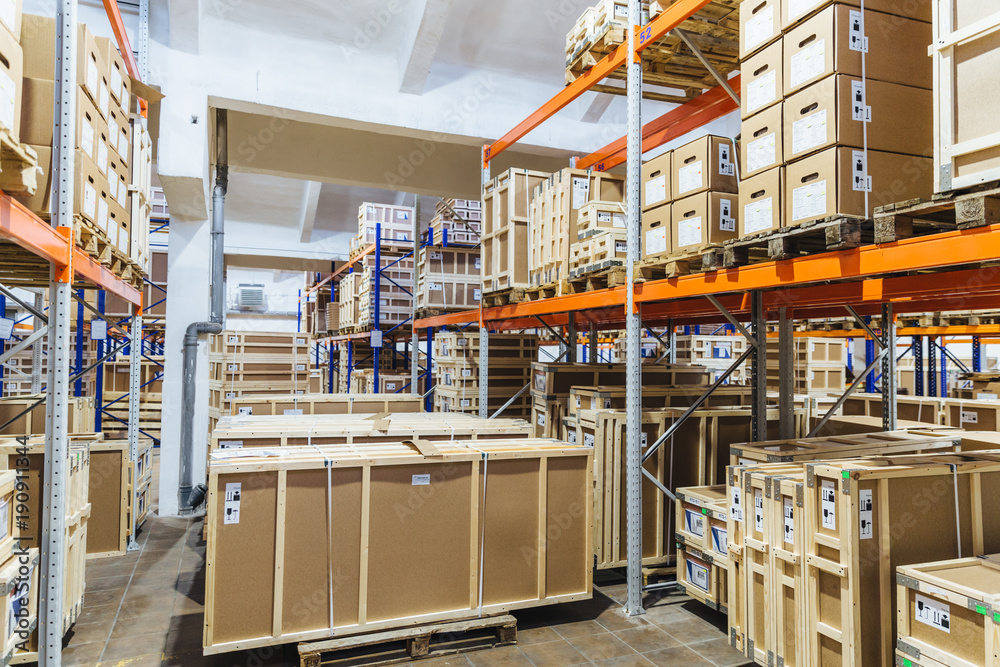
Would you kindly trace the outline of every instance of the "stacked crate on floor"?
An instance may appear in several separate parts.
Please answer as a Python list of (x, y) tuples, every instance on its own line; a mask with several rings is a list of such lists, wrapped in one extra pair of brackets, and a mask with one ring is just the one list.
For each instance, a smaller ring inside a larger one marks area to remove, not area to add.
[[(36, 435), (44, 435), (46, 431), (46, 404), (43, 396), (29, 398), (15, 397), (0, 399), (0, 425), (5, 425), (2, 433), (3, 437), (16, 437)], [(67, 432), (71, 434), (86, 434), (93, 433), (95, 429), (95, 399), (91, 397), (69, 397), (67, 404)]]
[(350, 252), (352, 257), (375, 244), (377, 236), (376, 230), (381, 228), (381, 244), (385, 247), (393, 247), (399, 245), (408, 246), (412, 249), (412, 224), (414, 212), (413, 208), (383, 204), (365, 202), (359, 206), (358, 223), (358, 232), (350, 241)]
[(479, 245), (482, 232), (482, 202), (476, 200), (456, 199), (449, 199), (439, 202), (436, 208), (436, 214), (431, 220), (428, 227), (428, 232), (425, 236), (425, 242), (429, 245)]
[[(104, 371), (102, 428), (106, 438), (115, 439), (127, 437), (129, 410), (131, 359), (127, 356), (122, 356), (110, 361), (105, 362), (103, 366)], [(144, 435), (159, 442), (161, 432), (162, 410), (162, 379), (165, 361), (163, 356), (144, 355), (140, 361), (139, 426)]]
[(481, 240), (483, 290), (488, 293), (515, 288), (525, 288), (531, 285), (529, 274), (531, 246), (531, 235), (529, 227), (529, 215), (531, 195), (535, 188), (549, 177), (547, 173), (518, 169), (509, 169), (485, 186), (482, 211), (483, 233)]
[(419, 251), (419, 268), (416, 295), (418, 312), (446, 312), (479, 309), (482, 289), (480, 248), (464, 248), (444, 246), (424, 246)]
[[(435, 382), (434, 387), (434, 408), (436, 412), (454, 412), (478, 414), (480, 398), (479, 389), (479, 332), (439, 332), (434, 339)], [(534, 335), (495, 334), (490, 336), (488, 364), (489, 384), (488, 413), (492, 414), (530, 383), (532, 363), (538, 356), (538, 337)], [(504, 417), (531, 417), (531, 396), (526, 390), (503, 413)]]
[[(741, 335), (692, 335), (688, 336), (676, 336), (676, 362), (704, 365), (713, 372), (713, 381), (718, 380), (747, 349), (748, 343), (747, 339)], [(749, 383), (750, 362), (744, 362), (729, 377), (726, 384), (740, 384)]]
[[(564, 169), (553, 174), (537, 185), (531, 193), (529, 212), (530, 246), (529, 263), (530, 284), (535, 287), (556, 284), (570, 278), (571, 244), (580, 241), (578, 224), (581, 210), (590, 202), (601, 202), (606, 206), (624, 202), (624, 178), (606, 173), (571, 169)], [(615, 230), (606, 230), (585, 240), (591, 249), (611, 247), (611, 254), (615, 254), (614, 240)], [(599, 243), (600, 239), (606, 239), (604, 244)], [(584, 265), (594, 262), (584, 261)]]
[(231, 399), (242, 396), (268, 394), (279, 392), (304, 394), (309, 391), (309, 339), (306, 334), (278, 332), (238, 331), (225, 331), (211, 338), (209, 389), (211, 397), (210, 404), (220, 414), (229, 414)]
[(888, 2), (868, 3), (863, 12), (850, 5), (813, 0), (797, 3), (767, 2), (741, 4), (741, 130), (740, 237), (751, 236), (839, 216), (871, 217), (875, 207), (929, 195), (933, 185), (932, 61), (926, 56), (931, 40), (931, 2), (902, 3)]
[[(70, 439), (66, 471), (69, 479), (65, 487), (66, 510), (64, 529), (65, 545), (63, 573), (63, 617), (61, 635), (67, 633), (83, 612), (89, 521), (92, 509), (89, 496), (90, 480), (90, 447), (93, 439)], [(9, 520), (17, 519), (16, 536), (23, 546), (43, 544), (43, 508), (45, 504), (45, 466), (46, 450), (44, 438), (36, 437), (26, 441), (8, 440), (0, 442), (0, 457), (6, 468), (17, 473), (19, 493), (28, 499), (15, 511), (12, 505), (9, 510)], [(10, 663), (19, 664), (37, 661), (38, 629), (15, 651)]]
[[(793, 366), (794, 370), (793, 385), (795, 394), (840, 394), (846, 389), (847, 383), (846, 359), (847, 351), (846, 340), (842, 338), (795, 338), (793, 348)], [(769, 390), (778, 390), (780, 375), (779, 370), (778, 339), (769, 338), (767, 344), (767, 385)]]
[(677, 547), (677, 580), (688, 595), (714, 609), (726, 613), (729, 605), (728, 586), (728, 486), (720, 485), (677, 488), (677, 501), (674, 505)]
[(90, 444), (89, 497), (92, 507), (86, 549), (88, 557), (116, 556), (125, 555), (129, 536), (132, 531), (132, 515), (135, 514), (135, 526), (137, 530), (141, 527), (148, 513), (151, 489), (153, 441), (142, 436), (138, 443), (138, 452), (135, 461), (131, 456), (129, 444), (126, 439), (95, 441)]
[[(336, 392), (345, 394), (352, 391), (350, 381), (351, 373), (355, 371), (374, 368), (374, 350), (367, 339), (359, 339), (350, 341), (341, 341), (337, 343), (334, 352), (335, 357), (334, 361), (337, 375)], [(392, 355), (390, 350), (384, 347), (380, 356), (380, 371), (391, 371), (392, 363)]]

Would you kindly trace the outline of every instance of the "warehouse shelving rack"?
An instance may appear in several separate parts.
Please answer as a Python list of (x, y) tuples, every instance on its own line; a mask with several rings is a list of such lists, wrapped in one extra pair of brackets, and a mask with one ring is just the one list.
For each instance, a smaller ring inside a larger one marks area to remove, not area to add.
[[(592, 338), (597, 329), (625, 329), (627, 338), (627, 593), (626, 614), (642, 614), (641, 501), (642, 462), (670, 435), (670, 431), (644, 453), (640, 446), (641, 364), (639, 340), (641, 328), (665, 327), (672, 332), (676, 324), (729, 323), (750, 341), (748, 349), (729, 370), (751, 359), (752, 431), (757, 441), (765, 437), (766, 361), (765, 339), (768, 314), (778, 322), (780, 366), (792, 367), (792, 320), (843, 317), (846, 309), (871, 347), (865, 370), (835, 405), (834, 411), (858, 385), (880, 369), (883, 400), (883, 427), (889, 431), (896, 425), (895, 374), (896, 318), (899, 314), (995, 308), (1000, 302), (1000, 269), (970, 268), (1000, 257), (1000, 225), (931, 235), (889, 243), (650, 282), (635, 282), (634, 267), (640, 249), (640, 166), (643, 153), (700, 127), (739, 107), (735, 97), (721, 84), (643, 127), (641, 123), (642, 52), (711, 0), (679, 0), (645, 26), (639, 26), (640, 1), (629, 0), (629, 40), (556, 95), (501, 139), (483, 148), (483, 184), (490, 182), (490, 161), (621, 66), (627, 67), (628, 135), (586, 157), (573, 161), (572, 167), (602, 171), (627, 163), (627, 279), (626, 286), (429, 318), (414, 323), (419, 330), (474, 322), (480, 325), (480, 392), (487, 392), (488, 333), (536, 326), (574, 328), (589, 325)], [(792, 373), (783, 371), (779, 410), (781, 438), (792, 437)], [(724, 380), (724, 376), (675, 424), (674, 429)], [(872, 315), (881, 319), (880, 333), (869, 325)], [(749, 329), (739, 319), (749, 320)]]

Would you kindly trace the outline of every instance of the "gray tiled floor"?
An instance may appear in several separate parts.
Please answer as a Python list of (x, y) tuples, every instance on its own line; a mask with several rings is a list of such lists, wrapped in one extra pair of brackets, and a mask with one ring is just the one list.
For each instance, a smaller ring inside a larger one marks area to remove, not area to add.
[[(150, 516), (139, 538), (142, 550), (123, 557), (88, 561), (85, 609), (69, 635), (63, 655), (63, 665), (97, 665), (101, 667), (199, 666), (255, 667), (299, 664), (294, 646), (208, 657), (201, 656), (204, 592), (204, 554), (200, 521)], [(615, 580), (600, 586), (593, 600), (518, 612), (518, 645), (420, 661), (420, 667), (568, 667), (572, 665), (596, 665), (600, 667), (727, 667), (747, 664), (745, 658), (726, 644), (724, 617), (679, 594), (647, 599), (647, 614), (638, 618), (629, 618), (619, 612), (625, 586)]]

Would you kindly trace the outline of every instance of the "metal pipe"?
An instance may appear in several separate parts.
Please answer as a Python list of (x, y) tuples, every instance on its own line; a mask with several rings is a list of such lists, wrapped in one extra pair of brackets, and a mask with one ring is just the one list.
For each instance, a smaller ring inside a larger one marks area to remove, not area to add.
[(224, 320), (224, 243), (225, 199), (228, 187), (228, 163), (227, 110), (216, 109), (216, 180), (213, 192), (213, 203), (211, 229), (211, 312), (209, 322), (192, 322), (186, 329), (183, 346), (182, 402), (178, 505), (180, 512), (190, 511), (199, 505), (204, 497), (204, 487), (200, 484), (195, 488), (193, 476), (194, 446), (194, 430), (193, 419), (195, 410), (198, 338), (203, 334), (218, 334), (222, 332)]

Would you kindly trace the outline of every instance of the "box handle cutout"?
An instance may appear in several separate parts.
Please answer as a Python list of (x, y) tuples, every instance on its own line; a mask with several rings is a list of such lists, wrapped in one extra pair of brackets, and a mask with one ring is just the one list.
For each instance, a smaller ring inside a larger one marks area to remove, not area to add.
[(754, 71), (753, 74), (754, 77), (758, 77), (758, 76), (769, 68), (769, 65), (765, 64), (765, 65)]
[(755, 199), (761, 197), (765, 194), (765, 189), (764, 191), (763, 189), (758, 191), (751, 194), (751, 199)]
[(819, 173), (817, 172), (808, 175), (802, 178), (800, 182), (805, 183), (810, 182), (819, 179)]
[(814, 102), (814, 103), (805, 107), (800, 110), (800, 115), (804, 115), (812, 111), (817, 109), (819, 105)]
[(814, 41), (818, 38), (816, 34), (812, 34), (804, 40), (797, 45), (801, 48)]
[(762, 135), (767, 132), (768, 132), (769, 128), (768, 127), (764, 127), (753, 133), (753, 137), (758, 137)]

